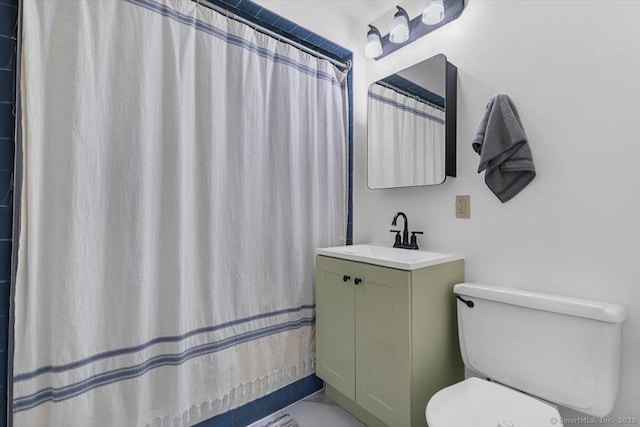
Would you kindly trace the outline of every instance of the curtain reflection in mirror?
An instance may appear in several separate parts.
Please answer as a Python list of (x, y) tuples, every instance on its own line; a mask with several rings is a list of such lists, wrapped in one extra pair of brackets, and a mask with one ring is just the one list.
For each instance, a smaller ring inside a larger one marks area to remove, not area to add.
[(438, 184), (443, 182), (445, 178), (444, 162), (445, 156), (445, 112), (414, 97), (408, 96), (379, 83), (375, 83), (369, 88), (368, 99), (368, 157), (368, 182), (370, 188), (384, 188), (410, 186)]

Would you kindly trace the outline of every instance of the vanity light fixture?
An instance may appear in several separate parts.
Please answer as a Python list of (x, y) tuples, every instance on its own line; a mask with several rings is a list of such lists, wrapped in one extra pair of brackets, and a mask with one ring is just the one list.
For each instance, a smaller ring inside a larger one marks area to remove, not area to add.
[(427, 3), (424, 9), (422, 16), (422, 22), (427, 25), (434, 25), (440, 23), (444, 19), (445, 15), (445, 9), (443, 0), (427, 0)]
[(392, 27), (389, 36), (389, 40), (390, 42), (398, 44), (406, 42), (409, 38), (409, 18), (408, 14), (405, 9), (397, 5), (397, 10), (394, 16), (393, 26)]
[(381, 36), (379, 31), (375, 26), (369, 25), (370, 28), (367, 34), (367, 41), (365, 47), (365, 56), (368, 58), (376, 58), (381, 55), (383, 51), (381, 41)]
[[(376, 43), (376, 48), (371, 47), (365, 55), (369, 58), (379, 60), (430, 33), (439, 29), (460, 16), (465, 7), (465, 0), (397, 0), (397, 4), (369, 24), (376, 29), (376, 40), (380, 39), (381, 53)], [(372, 40), (374, 36), (370, 30), (367, 36), (368, 40)], [(393, 21), (389, 18), (393, 14)]]

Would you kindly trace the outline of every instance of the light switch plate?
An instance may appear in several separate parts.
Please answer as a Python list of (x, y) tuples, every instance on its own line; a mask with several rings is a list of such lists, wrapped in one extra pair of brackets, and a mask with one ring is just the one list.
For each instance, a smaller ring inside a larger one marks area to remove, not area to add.
[(456, 212), (456, 218), (462, 218), (466, 219), (470, 218), (470, 195), (457, 195), (456, 198), (456, 202), (455, 206)]

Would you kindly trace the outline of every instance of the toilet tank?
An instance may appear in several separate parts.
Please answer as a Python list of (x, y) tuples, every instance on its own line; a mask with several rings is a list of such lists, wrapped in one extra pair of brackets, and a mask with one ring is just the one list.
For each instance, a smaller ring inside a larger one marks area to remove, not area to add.
[[(463, 361), (467, 367), (493, 380), (545, 400), (595, 416), (604, 417), (612, 410), (618, 390), (621, 345), (621, 324), (626, 318), (626, 310), (621, 306), (609, 303), (473, 283), (463, 283), (454, 286), (454, 293), (459, 296), (457, 304), (459, 339)], [(470, 308), (460, 298), (474, 303)]]

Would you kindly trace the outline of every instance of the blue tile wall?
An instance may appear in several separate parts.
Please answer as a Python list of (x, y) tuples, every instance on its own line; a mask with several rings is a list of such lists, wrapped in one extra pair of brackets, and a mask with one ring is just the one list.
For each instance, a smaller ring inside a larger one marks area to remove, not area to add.
[(240, 407), (207, 420), (196, 425), (195, 427), (244, 427), (281, 409), (309, 395), (323, 387), (323, 382), (313, 374), (274, 392)]
[(13, 210), (12, 205), (12, 179), (14, 163), (15, 141), (14, 142), (15, 120), (13, 113), (15, 106), (15, 82), (17, 7), (18, 0), (0, 0), (0, 426), (6, 426), (7, 418), (7, 368), (8, 360), (7, 355), (8, 339), (11, 267), (12, 229)]

